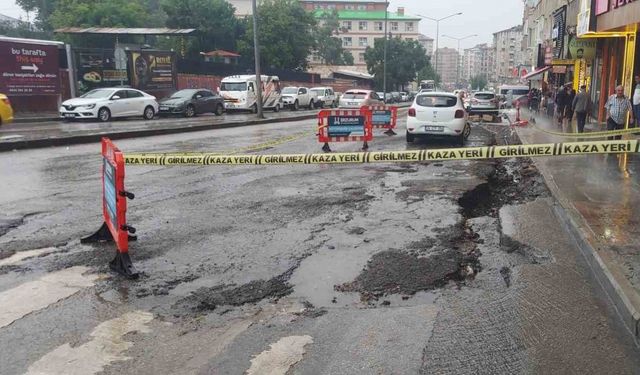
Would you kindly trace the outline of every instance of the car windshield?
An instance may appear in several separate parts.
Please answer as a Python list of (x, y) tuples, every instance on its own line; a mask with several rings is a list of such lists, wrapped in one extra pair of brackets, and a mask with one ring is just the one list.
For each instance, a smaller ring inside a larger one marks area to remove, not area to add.
[(93, 90), (88, 92), (81, 96), (79, 97), (84, 98), (106, 98), (110, 96), (114, 92), (113, 90), (97, 89), (98, 90)]
[(247, 83), (245, 82), (222, 82), (220, 90), (223, 91), (247, 91)]
[(528, 95), (529, 91), (528, 89), (515, 89), (517, 90), (513, 90), (513, 94), (517, 96), (524, 95)]
[(421, 95), (416, 98), (416, 104), (425, 107), (451, 107), (455, 106), (457, 102), (457, 98), (453, 97), (445, 96), (441, 96)]
[(194, 90), (180, 90), (171, 95), (171, 97), (169, 98), (175, 99), (179, 99), (190, 98), (194, 95), (196, 91)]
[(293, 87), (287, 87), (282, 90), (282, 94), (287, 95), (293, 95), (297, 94), (298, 90), (297, 88)]
[(343, 98), (348, 99), (366, 99), (366, 98), (368, 94), (364, 92), (348, 92), (344, 94)]
[(491, 93), (478, 93), (474, 95), (474, 98), (483, 100), (487, 100), (494, 99), (495, 97), (495, 95)]
[(325, 90), (321, 89), (312, 89), (311, 92), (318, 95), (319, 96), (324, 96)]

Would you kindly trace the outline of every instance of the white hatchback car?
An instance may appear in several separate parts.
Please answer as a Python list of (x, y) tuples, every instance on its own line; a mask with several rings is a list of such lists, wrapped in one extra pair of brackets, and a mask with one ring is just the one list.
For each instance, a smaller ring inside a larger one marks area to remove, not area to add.
[(60, 108), (60, 117), (67, 119), (73, 119), (96, 118), (104, 123), (112, 118), (119, 117), (124, 117), (141, 116), (145, 119), (149, 120), (154, 118), (159, 109), (159, 105), (155, 97), (141, 91), (135, 89), (125, 88), (101, 88), (90, 91), (79, 97), (63, 102)]
[(462, 100), (456, 95), (444, 92), (429, 92), (418, 94), (408, 112), (406, 138), (407, 142), (413, 142), (417, 136), (432, 137), (438, 137), (442, 136), (455, 137), (460, 145), (464, 145), (464, 141), (468, 138), (471, 130), (468, 121), (468, 115), (464, 108)]

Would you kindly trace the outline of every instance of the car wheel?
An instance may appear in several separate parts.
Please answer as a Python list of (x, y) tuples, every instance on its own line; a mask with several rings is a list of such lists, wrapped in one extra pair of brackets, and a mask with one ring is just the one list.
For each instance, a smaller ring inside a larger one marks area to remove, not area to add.
[(220, 116), (224, 113), (224, 108), (222, 104), (218, 104), (214, 112), (215, 115)]
[(335, 100), (332, 104), (333, 109), (334, 108), (337, 108), (338, 106), (338, 104)]
[(297, 111), (299, 108), (299, 102), (296, 100), (291, 106), (291, 110), (293, 111)]
[(280, 105), (278, 102), (278, 105), (277, 103), (273, 109), (274, 112), (279, 112), (280, 110)]
[(415, 141), (415, 135), (410, 133), (407, 130), (406, 135), (406, 141), (409, 143), (411, 143)]
[(189, 118), (194, 117), (196, 113), (195, 108), (193, 105), (188, 105), (185, 111), (184, 115)]
[(155, 114), (153, 107), (149, 106), (147, 106), (144, 111), (143, 114), (143, 118), (146, 120), (150, 120), (154, 118)]
[(463, 135), (464, 139), (468, 139), (471, 133), (471, 128), (469, 124), (467, 123), (464, 130), (463, 131)]
[(311, 110), (315, 108), (315, 104), (313, 100), (311, 100), (308, 106), (308, 109)]
[(111, 114), (109, 109), (107, 108), (101, 108), (98, 112), (98, 119), (102, 122), (106, 122), (110, 121), (111, 117)]

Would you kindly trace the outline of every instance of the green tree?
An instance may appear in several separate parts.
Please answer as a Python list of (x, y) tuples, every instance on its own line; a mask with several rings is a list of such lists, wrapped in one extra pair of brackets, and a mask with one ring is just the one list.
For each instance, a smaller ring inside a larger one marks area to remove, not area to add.
[[(155, 19), (147, 9), (145, 0), (59, 0), (56, 8), (49, 18), (52, 28), (73, 27), (148, 27), (157, 26), (161, 20)], [(66, 41), (78, 46), (93, 47), (113, 47), (115, 41), (113, 36), (104, 35), (80, 35), (63, 37)], [(119, 42), (132, 42), (137, 41), (133, 36), (119, 38)]]
[(487, 79), (485, 76), (481, 75), (478, 75), (471, 77), (471, 89), (477, 89), (482, 90), (486, 88), (488, 83)]
[[(162, 0), (162, 8), (167, 15), (166, 26), (172, 28), (193, 28), (197, 30), (194, 36), (188, 37), (185, 41), (186, 54), (193, 57), (198, 56), (200, 52), (206, 52), (218, 49), (235, 51), (238, 33), (242, 33), (238, 19), (234, 16), (235, 8), (224, 0)], [(177, 40), (174, 44), (181, 44), (183, 40)]]
[(345, 51), (342, 44), (342, 39), (337, 37), (340, 26), (337, 11), (333, 10), (332, 12), (325, 12), (320, 18), (315, 32), (316, 38), (316, 45), (315, 50), (318, 56), (321, 57), (325, 64), (334, 65), (353, 65), (354, 61), (353, 55), (349, 51)]
[[(417, 41), (411, 40), (404, 40), (397, 37), (389, 39), (387, 51), (387, 88), (399, 88), (410, 82), (415, 80), (419, 71), (423, 69), (428, 63), (428, 58), (426, 55), (426, 50)], [(383, 85), (384, 59), (384, 38), (375, 39), (374, 47), (367, 47), (365, 54), (365, 60), (369, 73), (374, 75), (376, 86), (380, 89)]]
[(46, 39), (50, 39), (52, 36), (50, 32), (46, 32), (35, 28), (32, 24), (26, 22), (22, 22), (15, 24), (8, 22), (0, 22), (0, 35), (11, 37), (23, 38)]
[[(263, 0), (257, 10), (258, 24), (258, 37), (261, 49), (261, 61), (265, 67), (272, 67), (284, 69), (303, 70), (307, 68), (307, 59), (315, 44), (315, 38), (313, 32), (317, 22), (311, 13), (306, 12), (298, 0)], [(247, 33), (238, 41), (238, 50), (246, 62), (250, 61), (254, 58), (253, 45), (253, 26), (251, 20), (247, 20)]]
[(58, 0), (16, 0), (16, 4), (20, 6), (25, 11), (36, 15), (35, 19), (35, 23), (37, 27), (43, 30), (47, 31), (51, 30), (51, 26), (49, 22), (49, 18), (55, 10), (57, 8)]
[(441, 81), (441, 77), (437, 74), (435, 70), (431, 64), (430, 59), (428, 59), (427, 63), (417, 74), (417, 79), (415, 79), (419, 82), (423, 80), (434, 80), (437, 86), (439, 85)]

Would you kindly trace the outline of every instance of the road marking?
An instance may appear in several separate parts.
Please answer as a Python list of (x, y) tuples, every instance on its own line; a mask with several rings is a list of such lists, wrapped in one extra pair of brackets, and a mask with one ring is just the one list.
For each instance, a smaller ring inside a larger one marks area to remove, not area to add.
[(303, 347), (314, 342), (311, 336), (306, 335), (304, 336), (291, 336), (282, 338), (277, 342), (271, 345), (271, 349), (264, 351), (251, 360), (251, 366), (246, 373), (248, 375), (267, 374), (272, 375), (285, 375), (291, 366), (302, 360), (306, 351)]
[(46, 247), (48, 248), (37, 249), (17, 252), (13, 255), (7, 258), (0, 259), (0, 266), (13, 265), (18, 263), (27, 258), (40, 256), (40, 255), (49, 253), (54, 252), (57, 250), (55, 247)]
[(142, 311), (135, 311), (124, 314), (120, 317), (101, 323), (91, 333), (92, 340), (82, 345), (72, 348), (69, 343), (64, 344), (45, 355), (28, 368), (26, 375), (46, 375), (59, 374), (72, 375), (76, 374), (81, 375), (95, 374), (102, 371), (109, 364), (118, 361), (125, 361), (132, 358), (122, 354), (134, 344), (123, 339), (124, 335), (136, 331), (146, 333), (151, 331), (146, 325), (153, 320), (153, 314)]
[(84, 288), (92, 286), (99, 275), (94, 274), (82, 275), (89, 270), (87, 267), (73, 267), (64, 270), (48, 274), (37, 280), (24, 283), (14, 288), (0, 293), (0, 328), (10, 325), (15, 321), (31, 313), (45, 308), (54, 303), (71, 296)]

